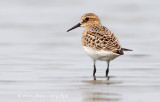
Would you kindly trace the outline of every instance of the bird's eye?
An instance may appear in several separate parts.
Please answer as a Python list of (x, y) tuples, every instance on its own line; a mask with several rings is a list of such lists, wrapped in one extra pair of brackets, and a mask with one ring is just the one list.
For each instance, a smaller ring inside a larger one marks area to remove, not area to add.
[(87, 21), (90, 19), (88, 17), (84, 19)]

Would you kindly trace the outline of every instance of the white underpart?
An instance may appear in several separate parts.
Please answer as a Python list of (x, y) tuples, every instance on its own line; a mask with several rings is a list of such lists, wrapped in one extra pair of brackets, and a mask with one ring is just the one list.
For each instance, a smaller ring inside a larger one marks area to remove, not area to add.
[(98, 50), (93, 49), (89, 47), (83, 46), (82, 46), (85, 51), (87, 54), (88, 55), (95, 61), (97, 60), (106, 61), (108, 62), (109, 61), (114, 59), (119, 56), (121, 55), (114, 53), (110, 51)]

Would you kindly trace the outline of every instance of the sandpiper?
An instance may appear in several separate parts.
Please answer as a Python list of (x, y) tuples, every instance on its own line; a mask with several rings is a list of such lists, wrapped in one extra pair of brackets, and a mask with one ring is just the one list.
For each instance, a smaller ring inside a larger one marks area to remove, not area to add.
[(93, 13), (86, 13), (88, 14), (84, 14), (81, 18), (80, 23), (79, 23), (70, 29), (66, 31), (68, 32), (78, 27), (84, 27), (85, 29), (82, 35), (82, 41), (81, 39), (82, 45), (82, 46), (85, 51), (92, 59), (94, 63), (93, 68), (94, 66), (93, 72), (93, 76), (95, 76), (96, 70), (96, 62), (97, 60), (106, 61), (107, 63), (106, 76), (108, 76), (109, 70), (109, 65), (110, 61), (118, 57), (119, 56), (124, 54), (123, 51), (132, 51), (132, 50), (124, 48), (122, 48), (120, 44), (115, 35), (111, 31), (101, 24), (100, 20), (97, 15), (96, 15)]

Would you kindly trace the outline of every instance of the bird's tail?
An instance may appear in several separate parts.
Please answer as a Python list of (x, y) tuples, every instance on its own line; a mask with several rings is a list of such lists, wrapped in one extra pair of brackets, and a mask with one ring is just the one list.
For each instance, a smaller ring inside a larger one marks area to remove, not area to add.
[(123, 48), (121, 49), (124, 51), (132, 51), (134, 50)]

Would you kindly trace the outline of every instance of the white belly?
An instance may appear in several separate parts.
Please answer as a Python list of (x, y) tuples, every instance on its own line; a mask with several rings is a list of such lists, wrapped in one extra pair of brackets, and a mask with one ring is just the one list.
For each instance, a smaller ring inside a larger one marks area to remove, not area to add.
[(110, 51), (98, 50), (93, 49), (89, 47), (83, 46), (82, 46), (85, 51), (87, 54), (88, 55), (94, 60), (96, 61), (97, 60), (105, 61), (109, 61), (114, 59), (119, 56), (121, 55), (114, 53)]

